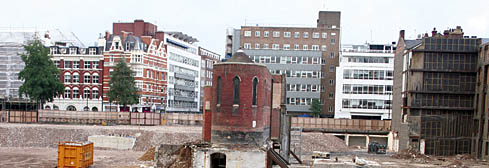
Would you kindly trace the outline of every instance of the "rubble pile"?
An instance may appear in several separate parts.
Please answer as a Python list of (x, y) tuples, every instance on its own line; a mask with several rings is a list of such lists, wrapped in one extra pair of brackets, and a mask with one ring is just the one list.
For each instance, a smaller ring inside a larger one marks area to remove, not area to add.
[(123, 135), (136, 137), (136, 143), (133, 150), (140, 151), (146, 151), (158, 144), (181, 144), (199, 139), (201, 139), (201, 130), (190, 127), (183, 127), (179, 128), (175, 127), (151, 126), (144, 127), (130, 126), (98, 126), (76, 125), (60, 125), (38, 124), (12, 124), (0, 123), (0, 147), (43, 147), (56, 148), (59, 141), (88, 141), (88, 136), (97, 135)]
[(161, 144), (157, 149), (155, 153), (157, 159), (156, 163), (157, 167), (172, 168), (183, 168), (192, 167), (192, 150), (197, 147), (206, 147), (210, 146), (210, 144), (206, 142), (204, 142), (200, 140), (196, 140), (196, 141), (189, 142), (182, 144), (184, 145), (166, 144)]
[(349, 150), (348, 146), (346, 146), (345, 142), (339, 138), (335, 136), (330, 134), (320, 133), (309, 132), (307, 133), (303, 133), (302, 136), (302, 150), (303, 154), (309, 154), (313, 152), (313, 151), (334, 152), (342, 152), (347, 151)]
[(144, 161), (153, 161), (154, 159), (155, 151), (155, 147), (154, 147), (152, 148), (151, 148), (144, 153), (143, 156), (142, 156), (137, 160)]

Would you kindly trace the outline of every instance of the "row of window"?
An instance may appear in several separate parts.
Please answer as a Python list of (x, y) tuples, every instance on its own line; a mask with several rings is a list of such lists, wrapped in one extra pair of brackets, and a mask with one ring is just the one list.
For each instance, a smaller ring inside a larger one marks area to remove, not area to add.
[[(74, 47), (66, 49), (67, 48), (63, 48), (51, 47), (50, 49), (50, 53), (51, 55), (58, 54), (66, 54), (66, 51), (68, 51), (67, 55), (68, 54), (72, 55), (79, 54), (84, 54), (86, 53), (86, 49), (81, 47), (80, 52), (78, 52), (78, 48)], [(88, 48), (88, 55), (96, 55), (97, 53), (97, 48)]]
[(154, 92), (158, 93), (160, 92), (164, 94), (166, 93), (166, 88), (164, 85), (163, 87), (155, 84), (149, 83), (145, 83), (142, 81), (138, 80), (137, 82), (136, 80), (136, 87), (137, 87), (139, 91)]
[(343, 99), (342, 102), (343, 108), (363, 109), (391, 109), (392, 107), (392, 102), (391, 100), (371, 99)]
[(361, 63), (389, 63), (391, 62), (389, 57), (348, 57), (348, 62)]
[[(75, 69), (79, 69), (82, 61), (64, 61), (64, 68), (67, 69), (71, 68)], [(98, 69), (99, 67), (99, 61), (83, 61), (83, 68), (86, 69)], [(55, 66), (59, 68), (60, 66), (60, 61), (56, 60), (53, 61), (53, 62)]]
[[(251, 43), (244, 43), (243, 46), (244, 49), (270, 49), (277, 50), (281, 49), (280, 44), (272, 44), (271, 49), (269, 45), (270, 44), (265, 43), (262, 47), (260, 43), (255, 43), (254, 48), (251, 47), (253, 47)], [(311, 48), (309, 48), (309, 45), (302, 45), (302, 47), (301, 48), (299, 44), (295, 44), (293, 50), (303, 50), (308, 51), (306, 50), (319, 51), (325, 51), (327, 50), (327, 46), (325, 45), (311, 45)], [(283, 44), (282, 47), (283, 50), (290, 50), (292, 49), (290, 44)], [(331, 44), (337, 43), (335, 39), (331, 39)]]
[[(98, 99), (99, 93), (98, 89), (97, 88), (93, 88), (91, 91), (89, 88), (85, 88), (82, 95), (80, 95), (80, 92), (78, 88), (76, 87), (72, 89), (68, 88), (65, 88), (63, 96), (63, 98), (73, 98), (71, 99), (81, 98), (88, 99), (86, 98), (93, 99)], [(83, 97), (80, 97), (81, 96)]]
[(199, 61), (197, 60), (186, 57), (172, 52), (169, 52), (168, 58), (171, 60), (182, 63), (196, 67), (199, 67)]
[(198, 81), (189, 80), (180, 78), (176, 78), (172, 76), (170, 76), (168, 81), (170, 85), (171, 84), (175, 84), (189, 87), (196, 88), (198, 87)]
[(477, 65), (477, 60), (478, 58), (476, 54), (451, 53), (430, 53), (426, 52), (424, 56), (424, 69), (428, 69), (453, 70), (475, 70)]
[(170, 88), (168, 91), (168, 96), (177, 96), (191, 98), (198, 98), (199, 95), (198, 92), (193, 91), (189, 91), (185, 90), (177, 89)]
[[(312, 34), (312, 38), (318, 39), (321, 38), (325, 39), (328, 37), (328, 33), (326, 32), (321, 32), (323, 33), (317, 32), (313, 32)], [(301, 32), (294, 32), (294, 38), (309, 38), (309, 32), (302, 32), (302, 36), (301, 37)], [(291, 38), (292, 33), (290, 32), (283, 32), (283, 37), (287, 38)], [(273, 37), (280, 37), (281, 34), (280, 31), (273, 31), (272, 34)], [(244, 37), (251, 37), (252, 35), (252, 31), (244, 31)], [(261, 31), (254, 31), (254, 37), (261, 37)], [(270, 33), (269, 31), (263, 31), (263, 37), (269, 37)], [(332, 33), (329, 35), (333, 36), (336, 36), (336, 33)]]
[(220, 59), (220, 55), (209, 52), (205, 50), (200, 49), (202, 50), (200, 50), (200, 55), (203, 56), (212, 57), (210, 58), (218, 60)]
[(170, 65), (169, 67), (169, 71), (172, 72), (179, 73), (195, 77), (198, 77), (199, 76), (198, 71), (193, 70), (177, 66), (173, 65)]
[[(322, 64), (322, 65), (326, 64), (326, 59), (324, 59), (320, 57), (316, 57), (296, 56), (249, 56), (250, 59), (256, 63), (273, 64), (310, 64), (317, 65)], [(330, 58), (334, 58), (335, 56), (334, 52), (330, 52)]]
[(351, 69), (345, 69), (343, 75), (344, 77), (342, 78), (347, 79), (361, 79), (380, 80), (392, 80), (393, 78), (393, 71), (391, 70), (369, 70)]
[(453, 92), (460, 91), (474, 91), (476, 86), (475, 84), (476, 80), (476, 76), (474, 75), (469, 74), (449, 73), (424, 73), (424, 79), (423, 86), (425, 90), (432, 91), (449, 91)]
[[(64, 83), (80, 83), (80, 77), (77, 72), (72, 75), (68, 72), (67, 71), (64, 75)], [(97, 73), (95, 73), (92, 75), (91, 75), (87, 73), (83, 75), (83, 83), (91, 83), (98, 84), (99, 82), (99, 77)]]
[(195, 102), (180, 101), (176, 100), (168, 100), (168, 107), (171, 108), (198, 108), (197, 105), (199, 103)]
[(201, 60), (201, 68), (203, 69), (207, 69), (205, 68), (209, 69), (213, 69), (213, 67), (214, 61), (212, 60), (208, 60), (205, 59)]
[(293, 92), (323, 92), (325, 91), (325, 87), (320, 85), (312, 84), (287, 84), (286, 87), (286, 91)]
[(392, 93), (392, 85), (376, 85), (358, 84), (344, 84), (343, 87), (343, 93), (346, 94), (370, 94), (387, 95), (391, 95)]
[(468, 108), (473, 107), (473, 100), (474, 96), (470, 95), (453, 95), (433, 94), (415, 94), (415, 98), (412, 102), (412, 106), (414, 107), (427, 106), (435, 107), (439, 106), (446, 107), (464, 107)]

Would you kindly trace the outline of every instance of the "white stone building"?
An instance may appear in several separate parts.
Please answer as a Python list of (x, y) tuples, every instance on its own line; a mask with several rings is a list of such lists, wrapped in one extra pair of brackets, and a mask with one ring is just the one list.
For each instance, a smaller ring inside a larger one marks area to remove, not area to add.
[(393, 72), (394, 54), (395, 46), (391, 45), (382, 45), (367, 44), (363, 45), (344, 45), (340, 57), (340, 62), (336, 72), (336, 79), (337, 83), (335, 105), (335, 118), (362, 119), (391, 119)]

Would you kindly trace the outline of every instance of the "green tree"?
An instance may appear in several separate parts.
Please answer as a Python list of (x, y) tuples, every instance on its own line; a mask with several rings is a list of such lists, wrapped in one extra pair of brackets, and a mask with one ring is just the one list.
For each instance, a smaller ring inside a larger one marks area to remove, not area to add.
[(319, 99), (313, 99), (310, 107), (309, 110), (312, 112), (313, 116), (318, 117), (320, 116), (322, 109), (322, 107), (321, 107)]
[(126, 62), (122, 59), (123, 60), (119, 61), (111, 75), (111, 78), (109, 84), (110, 89), (108, 93), (108, 97), (110, 102), (114, 101), (121, 105), (126, 109), (127, 105), (137, 104), (140, 96), (137, 93), (138, 89), (135, 85), (135, 80), (133, 76), (133, 72), (128, 66)]
[(46, 101), (51, 102), (55, 96), (59, 95), (63, 92), (64, 88), (63, 83), (59, 80), (58, 76), (60, 73), (56, 66), (54, 64), (49, 53), (49, 49), (44, 47), (41, 41), (35, 39), (24, 46), (26, 53), (22, 54), (21, 58), (25, 65), (24, 69), (19, 73), (18, 79), (25, 81), (19, 89), (19, 97), (23, 94), (28, 96), (32, 102), (34, 100), (43, 107), (43, 105)]

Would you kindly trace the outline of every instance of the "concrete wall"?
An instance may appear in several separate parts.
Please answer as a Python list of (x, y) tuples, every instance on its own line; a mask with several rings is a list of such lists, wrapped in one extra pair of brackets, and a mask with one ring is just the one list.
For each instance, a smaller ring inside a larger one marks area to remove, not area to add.
[(362, 146), (360, 147), (366, 146), (366, 138), (367, 140), (366, 136), (350, 136), (348, 141), (348, 146)]
[(226, 155), (226, 168), (265, 168), (266, 166), (267, 152), (257, 149), (235, 150), (230, 150), (222, 148), (210, 148), (208, 149), (195, 149), (193, 152), (192, 166), (195, 168), (210, 168), (211, 164), (211, 157), (210, 159), (211, 154), (219, 152)]

